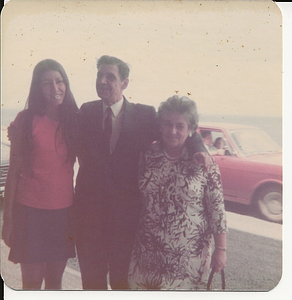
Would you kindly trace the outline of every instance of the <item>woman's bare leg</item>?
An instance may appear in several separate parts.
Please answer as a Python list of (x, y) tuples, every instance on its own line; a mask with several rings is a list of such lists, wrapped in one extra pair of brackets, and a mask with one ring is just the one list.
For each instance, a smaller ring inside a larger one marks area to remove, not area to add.
[(22, 288), (25, 290), (40, 290), (44, 277), (44, 267), (45, 267), (44, 263), (27, 264), (21, 263), (22, 283)]
[(45, 273), (44, 277), (45, 281), (45, 289), (48, 290), (61, 290), (62, 288), (62, 278), (67, 262), (67, 260), (63, 261), (47, 262), (45, 264)]

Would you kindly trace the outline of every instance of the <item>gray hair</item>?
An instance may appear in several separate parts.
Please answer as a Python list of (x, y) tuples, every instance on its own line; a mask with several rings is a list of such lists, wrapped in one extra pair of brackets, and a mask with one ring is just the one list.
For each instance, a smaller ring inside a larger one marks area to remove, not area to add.
[(102, 55), (97, 61), (97, 69), (99, 70), (102, 64), (103, 65), (115, 65), (118, 67), (119, 73), (121, 80), (123, 80), (129, 77), (130, 68), (128, 64), (117, 58), (112, 56), (106, 55)]
[(173, 95), (175, 96), (170, 97), (165, 101), (161, 103), (158, 109), (158, 120), (161, 125), (162, 118), (164, 114), (172, 112), (177, 112), (185, 116), (189, 127), (192, 133), (195, 132), (198, 126), (199, 117), (196, 104), (194, 101), (185, 96), (180, 97), (177, 95)]

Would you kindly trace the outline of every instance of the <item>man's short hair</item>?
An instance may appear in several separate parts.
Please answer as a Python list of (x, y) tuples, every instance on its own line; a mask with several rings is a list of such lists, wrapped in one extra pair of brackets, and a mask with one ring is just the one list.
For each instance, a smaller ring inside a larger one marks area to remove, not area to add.
[(130, 68), (128, 64), (117, 58), (112, 56), (106, 55), (102, 55), (97, 61), (97, 69), (99, 70), (102, 64), (103, 65), (115, 65), (118, 67), (119, 73), (121, 80), (123, 80), (129, 77)]
[(203, 139), (204, 138), (205, 138), (209, 135), (211, 135), (211, 131), (203, 130), (204, 131), (200, 131), (200, 133)]

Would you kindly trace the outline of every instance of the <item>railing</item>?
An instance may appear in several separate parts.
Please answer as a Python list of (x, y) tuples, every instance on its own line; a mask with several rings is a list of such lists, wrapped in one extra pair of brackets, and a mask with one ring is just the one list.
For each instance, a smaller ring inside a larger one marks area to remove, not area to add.
[(0, 168), (0, 197), (3, 197), (4, 195), (4, 189), (7, 175), (9, 167), (9, 165), (1, 165)]

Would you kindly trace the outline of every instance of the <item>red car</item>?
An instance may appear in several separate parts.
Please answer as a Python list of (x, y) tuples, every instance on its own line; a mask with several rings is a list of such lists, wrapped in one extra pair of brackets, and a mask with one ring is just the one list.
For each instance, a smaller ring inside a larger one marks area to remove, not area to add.
[(275, 222), (282, 222), (282, 151), (280, 146), (264, 131), (256, 127), (236, 124), (220, 123), (200, 123), (198, 130), (202, 137), (206, 146), (209, 150), (219, 167), (221, 175), (225, 200), (240, 203), (247, 205), (254, 205), (256, 208), (265, 219)]

